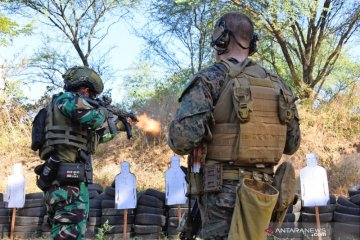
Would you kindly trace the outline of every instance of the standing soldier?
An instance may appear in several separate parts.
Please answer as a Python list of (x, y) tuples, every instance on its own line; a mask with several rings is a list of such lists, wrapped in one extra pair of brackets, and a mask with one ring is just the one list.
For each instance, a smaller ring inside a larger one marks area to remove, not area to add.
[[(95, 151), (98, 143), (106, 142), (112, 139), (120, 131), (124, 131), (124, 126), (122, 122), (110, 122), (107, 109), (98, 105), (94, 105), (95, 99), (103, 90), (103, 82), (99, 75), (93, 70), (87, 67), (72, 67), (63, 75), (65, 92), (54, 95), (51, 102), (46, 108), (46, 117), (37, 116), (34, 121), (33, 134), (36, 129), (42, 129), (44, 133), (43, 139), (40, 143), (33, 140), (32, 149), (39, 150), (40, 159), (47, 161), (34, 169), (37, 174), (37, 184), (44, 192), (49, 222), (52, 226), (51, 233), (51, 239), (83, 239), (89, 210), (89, 196), (87, 184), (92, 183), (92, 175), (91, 156)], [(39, 119), (44, 118), (43, 124)]]
[[(180, 105), (175, 118), (170, 125), (168, 143), (173, 151), (182, 155), (189, 154), (189, 169), (190, 189), (199, 194), (198, 203), (201, 214), (202, 226), (199, 236), (205, 239), (236, 239), (258, 240), (266, 238), (267, 230), (280, 192), (272, 186), (274, 167), (279, 161), (283, 153), (292, 155), (300, 146), (299, 120), (295, 104), (295, 99), (289, 87), (279, 78), (247, 57), (256, 51), (257, 36), (253, 31), (253, 23), (247, 16), (238, 12), (229, 12), (222, 16), (217, 22), (213, 31), (211, 45), (216, 53), (216, 63), (200, 71), (193, 76), (190, 84), (180, 97)], [(282, 222), (283, 216), (274, 218)]]

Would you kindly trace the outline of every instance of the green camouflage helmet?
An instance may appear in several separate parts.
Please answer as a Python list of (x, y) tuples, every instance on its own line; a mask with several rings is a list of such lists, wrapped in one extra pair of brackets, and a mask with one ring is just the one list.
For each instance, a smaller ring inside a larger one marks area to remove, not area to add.
[(83, 66), (76, 66), (67, 70), (65, 74), (62, 75), (65, 84), (64, 86), (64, 90), (68, 91), (72, 91), (76, 90), (80, 87), (89, 87), (95, 94), (99, 94), (103, 91), (104, 87), (102, 80), (98, 74), (93, 70), (87, 67)]

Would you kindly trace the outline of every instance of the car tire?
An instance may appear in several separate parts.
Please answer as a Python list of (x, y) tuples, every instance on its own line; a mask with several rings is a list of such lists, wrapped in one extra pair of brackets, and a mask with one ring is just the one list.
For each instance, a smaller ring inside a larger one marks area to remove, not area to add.
[(107, 188), (106, 186), (104, 192), (108, 195), (114, 197), (115, 197), (115, 188), (107, 186)]
[(15, 225), (14, 227), (14, 231), (17, 232), (36, 232), (41, 231), (41, 225), (35, 225), (21, 226)]
[(356, 204), (352, 202), (345, 197), (343, 196), (339, 196), (338, 198), (338, 202), (340, 205), (356, 208), (360, 208), (360, 206), (359, 206)]
[(17, 216), (21, 216), (36, 217), (42, 217), (47, 214), (46, 207), (44, 206), (40, 207), (26, 208), (21, 208), (16, 212)]
[[(336, 204), (330, 204), (328, 205), (320, 206), (318, 207), (319, 213), (323, 213), (334, 212), (335, 208), (336, 208)], [(315, 207), (303, 207), (302, 211), (308, 213), (315, 213)]]
[(27, 208), (40, 207), (45, 206), (45, 202), (43, 198), (41, 199), (27, 199), (26, 198), (25, 203), (23, 208)]
[(135, 224), (142, 225), (154, 225), (165, 226), (165, 222), (166, 222), (165, 216), (161, 215), (151, 214), (137, 214), (135, 218)]
[(87, 225), (92, 226), (97, 226), (101, 225), (101, 217), (88, 217), (87, 224)]
[(10, 216), (12, 213), (12, 209), (4, 208), (0, 208), (0, 216)]
[(89, 205), (90, 209), (101, 209), (101, 203), (102, 201), (98, 199), (90, 199), (89, 201)]
[(165, 201), (165, 193), (154, 189), (147, 189), (146, 191), (145, 189), (145, 194), (156, 197), (157, 198), (161, 200), (161, 201)]
[(164, 207), (164, 202), (156, 197), (145, 194), (142, 194), (138, 201), (138, 204), (141, 205), (145, 206), (161, 208)]
[(359, 206), (360, 206), (360, 194), (357, 194), (352, 196), (348, 199), (351, 201), (351, 202)]
[(91, 191), (95, 191), (99, 193), (100, 194), (104, 191), (103, 187), (99, 184), (89, 184), (88, 186), (88, 190)]
[[(105, 234), (104, 236), (105, 238), (103, 239), (119, 240), (123, 240), (124, 238), (124, 234), (122, 233), (117, 233), (113, 234)], [(131, 238), (133, 235), (133, 233), (131, 232), (129, 232), (125, 234), (126, 238), (127, 239), (131, 239)], [(140, 240), (144, 240), (146, 239), (142, 239)]]
[(32, 225), (39, 225), (43, 223), (43, 217), (33, 217), (21, 216), (17, 216), (15, 220), (15, 225), (21, 226)]
[(103, 209), (108, 208), (115, 208), (115, 200), (102, 200), (101, 204), (101, 208)]
[(33, 193), (29, 193), (25, 195), (25, 199), (43, 199), (44, 197), (44, 193), (42, 192), (37, 192)]
[(335, 222), (334, 225), (334, 231), (337, 231), (345, 233), (357, 234), (357, 236), (360, 236), (360, 228), (358, 224), (353, 224), (345, 223)]
[(144, 234), (138, 234), (135, 236), (139, 239), (143, 240), (148, 239), (155, 240), (159, 240), (163, 239), (164, 236), (163, 236), (162, 232), (158, 233)]
[(167, 235), (169, 236), (173, 236), (177, 235), (176, 236), (180, 233), (177, 227), (168, 227), (166, 233), (167, 231)]
[(329, 196), (329, 204), (336, 204), (336, 196), (332, 194), (330, 195)]
[(100, 209), (90, 209), (89, 213), (88, 214), (89, 217), (101, 217), (102, 215), (102, 210)]
[[(108, 219), (109, 225), (117, 225), (124, 224), (124, 217), (122, 216), (102, 216), (101, 219), (101, 225), (103, 225)], [(128, 215), (127, 218), (127, 224), (133, 224), (135, 219), (134, 215)]]
[(340, 213), (352, 215), (360, 216), (360, 208), (354, 208), (346, 206), (343, 206), (339, 204), (336, 204), (336, 208), (335, 211)]
[(354, 186), (353, 186), (348, 189), (348, 193), (351, 198), (354, 194), (355, 195), (360, 194), (360, 185), (356, 185)]
[(0, 224), (10, 224), (11, 220), (11, 216), (10, 215), (8, 216), (0, 216)]
[(115, 201), (115, 197), (113, 196), (111, 196), (104, 193), (106, 192), (104, 192), (100, 194), (95, 197), (94, 199), (99, 200), (110, 200)]
[(290, 223), (295, 222), (295, 214), (293, 213), (286, 213), (285, 217), (283, 221), (283, 222), (287, 223), (292, 222)]
[(137, 234), (144, 234), (157, 233), (162, 231), (162, 227), (158, 225), (139, 225), (135, 224), (134, 227), (134, 232)]
[[(310, 213), (301, 212), (301, 221), (304, 222), (316, 222), (316, 214)], [(333, 219), (333, 214), (332, 212), (328, 212), (326, 213), (321, 213), (319, 214), (320, 222), (324, 222), (323, 223), (327, 222), (331, 222)]]
[(335, 222), (346, 223), (358, 225), (360, 229), (360, 216), (353, 215), (341, 213), (335, 211), (334, 214), (334, 220)]
[[(119, 224), (117, 225), (112, 225), (112, 229), (108, 232), (110, 234), (123, 233), (124, 227), (124, 225)], [(127, 224), (126, 226), (126, 230), (127, 234), (129, 232), (131, 232), (131, 228), (132, 226), (131, 224)]]
[[(115, 216), (124, 215), (125, 210), (123, 209), (106, 208), (103, 208), (102, 211), (102, 215), (105, 216)], [(132, 215), (134, 214), (134, 210), (132, 209), (127, 209), (127, 214), (131, 214)]]
[(163, 209), (165, 208), (160, 208), (150, 207), (142, 205), (138, 205), (137, 209), (136, 210), (137, 214), (146, 213), (162, 215), (164, 215), (165, 210)]
[(93, 199), (97, 197), (96, 196), (100, 195), (99, 194), (98, 192), (94, 190), (90, 190), (89, 193), (89, 199)]

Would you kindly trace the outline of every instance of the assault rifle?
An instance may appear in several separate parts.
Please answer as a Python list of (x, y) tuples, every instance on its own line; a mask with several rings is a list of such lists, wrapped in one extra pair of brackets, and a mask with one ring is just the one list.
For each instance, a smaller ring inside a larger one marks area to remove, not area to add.
[(190, 211), (191, 202), (191, 198), (189, 196), (188, 201), (189, 201), (188, 212), (184, 229), (180, 233), (179, 238), (182, 240), (195, 240), (198, 234), (198, 232), (201, 227), (201, 219), (200, 210), (198, 207), (198, 200), (196, 200), (191, 209)]
[(132, 118), (130, 119), (134, 122), (138, 122), (138, 120), (135, 114), (126, 112), (121, 110), (117, 107), (113, 105), (111, 105), (112, 100), (111, 97), (107, 96), (102, 96), (100, 100), (100, 98), (93, 99), (89, 98), (86, 98), (86, 101), (90, 104), (97, 107), (103, 107), (107, 109), (108, 110), (109, 126), (111, 132), (116, 132), (116, 126), (115, 128), (116, 119), (115, 121), (111, 118), (114, 118), (114, 115), (117, 116), (120, 121), (124, 124), (127, 135), (128, 140), (132, 137), (132, 126), (128, 123), (127, 118)]

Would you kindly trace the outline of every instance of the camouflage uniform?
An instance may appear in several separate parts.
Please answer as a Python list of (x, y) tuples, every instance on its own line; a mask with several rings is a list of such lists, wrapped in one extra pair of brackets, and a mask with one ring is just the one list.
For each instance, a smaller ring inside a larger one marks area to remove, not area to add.
[[(49, 222), (52, 226), (51, 233), (51, 239), (82, 239), (86, 230), (86, 225), (89, 209), (89, 195), (87, 187), (84, 182), (76, 183), (72, 185), (67, 185), (61, 184), (55, 179), (51, 187), (45, 193), (45, 205), (46, 203)], [(54, 111), (58, 111), (73, 122), (87, 127), (93, 130), (100, 128), (106, 119), (106, 109), (99, 108), (95, 108), (88, 103), (81, 95), (73, 92), (65, 92), (53, 96)], [(62, 161), (67, 162), (75, 162), (77, 159), (78, 147), (63, 144), (54, 145), (54, 149), (50, 155), (57, 157)], [(115, 136), (104, 132), (99, 138), (99, 142), (107, 142)]]
[[(229, 73), (222, 61), (204, 69), (195, 74), (190, 84), (184, 91), (179, 100), (180, 106), (177, 111), (175, 118), (170, 125), (169, 131), (168, 144), (173, 151), (180, 155), (191, 154), (193, 149), (200, 146), (201, 142), (206, 142), (212, 138), (211, 127), (218, 120), (213, 117), (214, 106), (216, 105)], [(199, 207), (201, 212), (202, 224), (200, 235), (203, 239), (227, 239), (234, 209), (236, 198), (236, 192), (239, 185), (239, 180), (223, 180), (222, 190), (217, 193), (204, 193), (199, 199)], [(300, 143), (300, 133), (297, 112), (294, 120), (287, 125), (286, 142), (284, 153), (291, 154), (296, 151)], [(236, 64), (236, 59), (228, 59)], [(206, 159), (205, 165), (209, 164), (210, 160)], [(212, 163), (216, 162), (216, 159), (211, 159)], [(226, 168), (231, 169), (230, 165)], [(288, 87), (282, 82), (287, 89)]]

